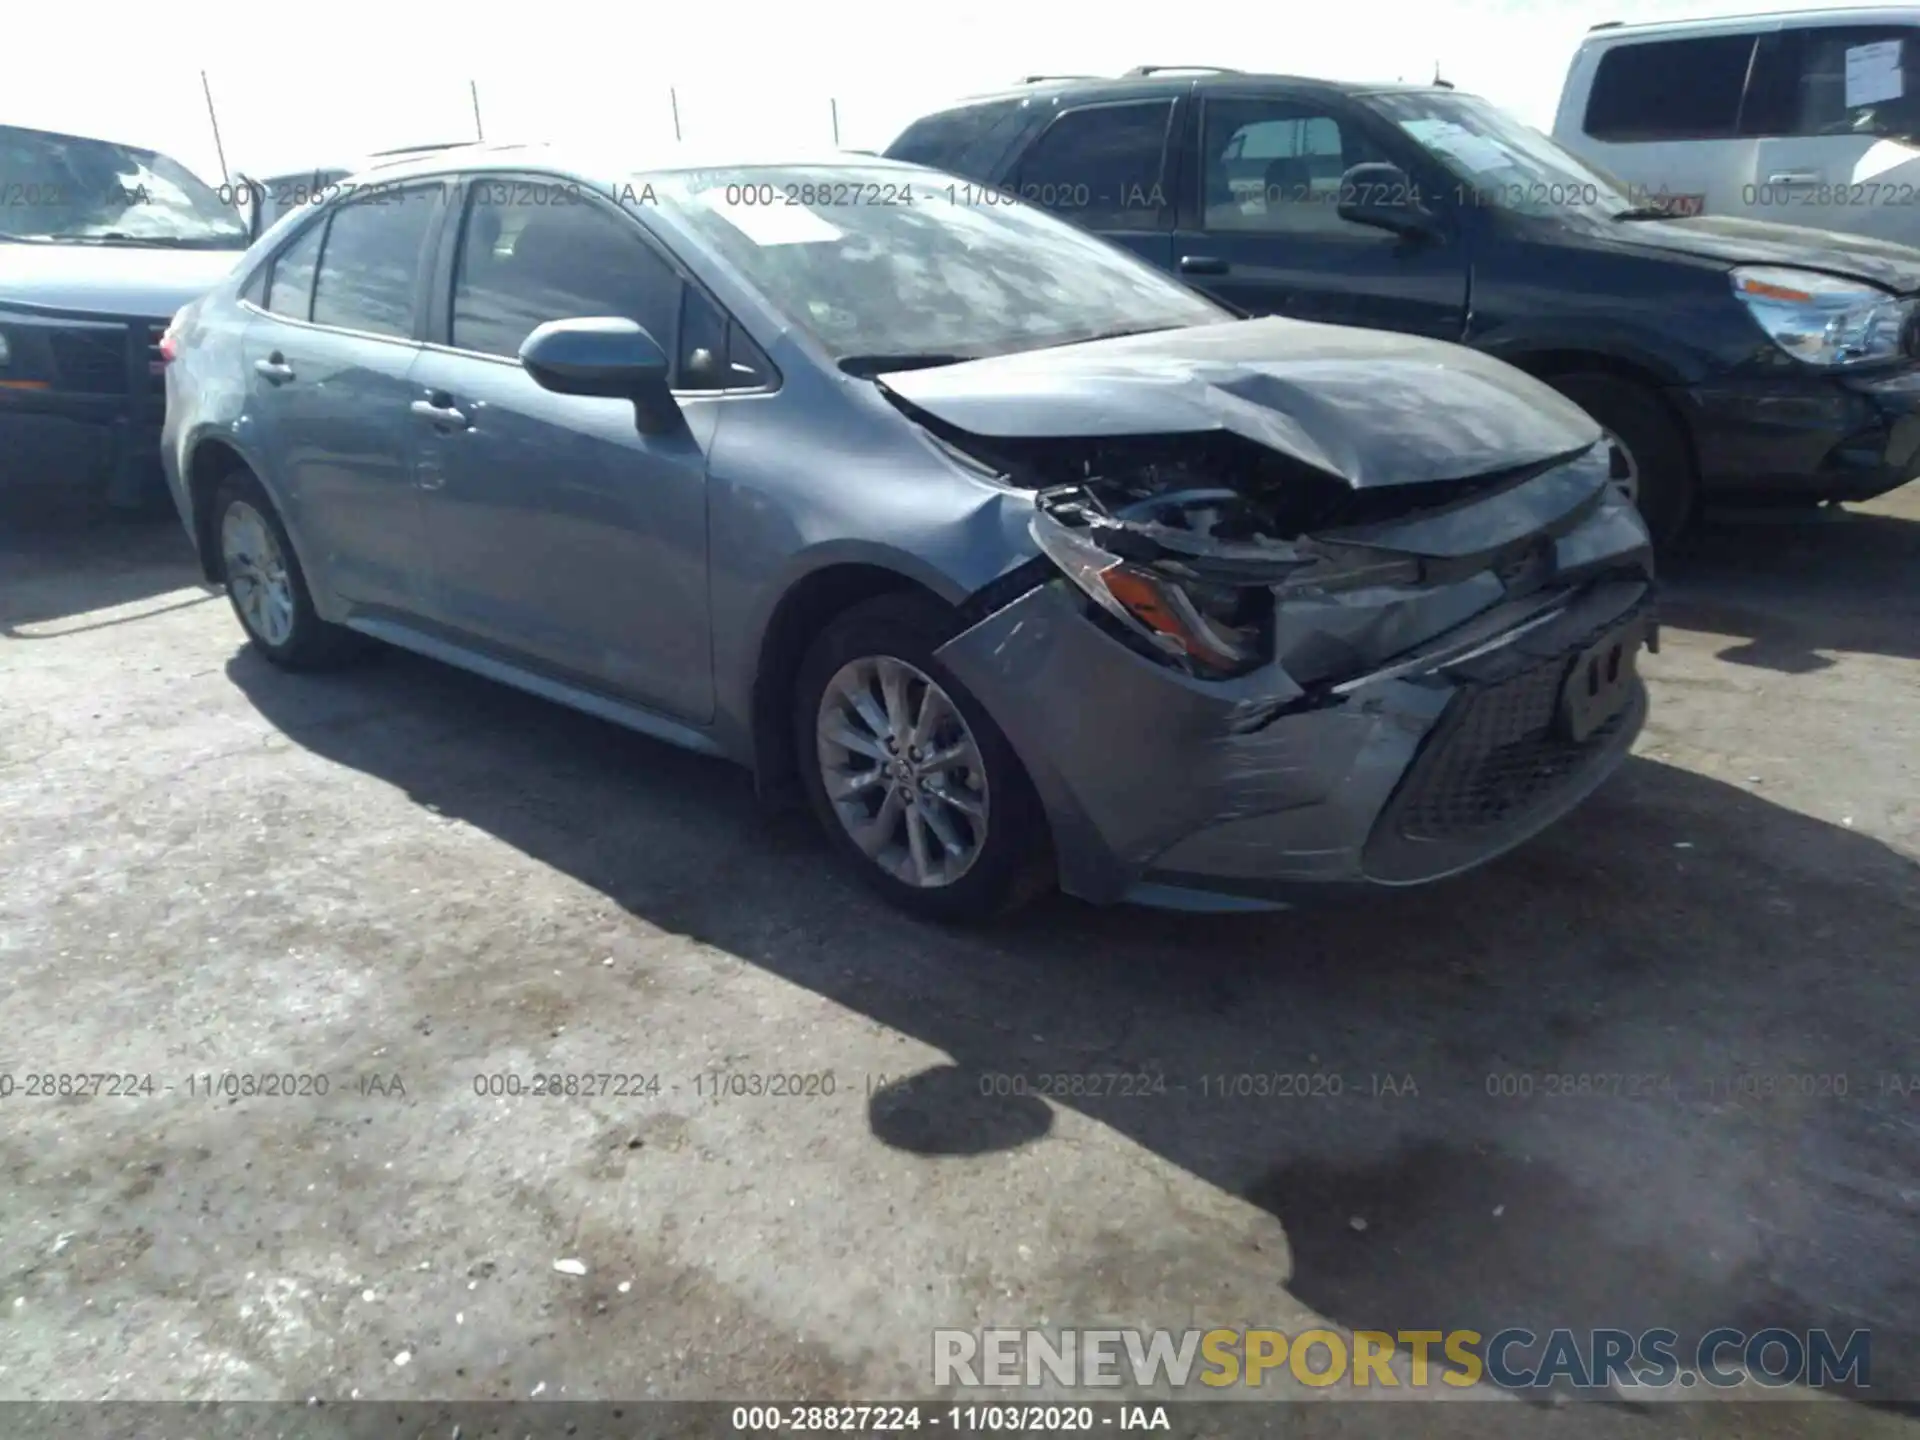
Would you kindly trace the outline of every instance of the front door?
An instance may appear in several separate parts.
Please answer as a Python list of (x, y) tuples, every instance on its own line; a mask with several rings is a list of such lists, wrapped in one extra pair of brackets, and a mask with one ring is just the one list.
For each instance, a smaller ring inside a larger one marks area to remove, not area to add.
[(1465, 327), (1468, 277), (1467, 238), (1454, 223), (1437, 237), (1405, 237), (1342, 219), (1336, 211), (1344, 171), (1362, 162), (1405, 163), (1406, 156), (1385, 151), (1370, 126), (1355, 112), (1326, 99), (1208, 93), (1200, 100), (1198, 194), (1182, 196), (1181, 223), (1174, 237), (1175, 269), (1183, 280), (1253, 314), (1277, 314), (1305, 320), (1383, 328), (1458, 341)]
[(554, 675), (700, 723), (712, 717), (713, 697), (707, 597), (706, 456), (725, 401), (681, 395), (683, 424), (667, 434), (640, 434), (631, 401), (554, 394), (538, 386), (515, 357), (527, 334), (546, 320), (615, 315), (636, 320), (674, 357), (684, 299), (704, 300), (651, 244), (636, 219), (610, 203), (550, 180), (477, 179), (469, 187), (450, 279), (446, 343), (428, 348), (412, 375), (411, 407), (433, 558), (436, 618), (469, 639)]

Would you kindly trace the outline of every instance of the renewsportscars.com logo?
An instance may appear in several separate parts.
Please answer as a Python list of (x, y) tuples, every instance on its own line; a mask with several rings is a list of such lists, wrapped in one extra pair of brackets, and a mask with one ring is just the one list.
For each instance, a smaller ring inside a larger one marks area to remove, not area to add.
[(1258, 1388), (1270, 1378), (1288, 1377), (1304, 1386), (1392, 1389), (1463, 1388), (1485, 1383), (1511, 1391), (1570, 1385), (1579, 1389), (1679, 1390), (1742, 1385), (1869, 1388), (1872, 1335), (1859, 1329), (1842, 1336), (1822, 1331), (1712, 1329), (1687, 1348), (1672, 1329), (1555, 1329), (1543, 1335), (1517, 1326), (1487, 1335), (1473, 1330), (1338, 1331), (1318, 1327), (1292, 1333), (1272, 1329), (1157, 1331), (1102, 1329), (1003, 1329), (934, 1331), (932, 1380), (936, 1386), (1011, 1387)]

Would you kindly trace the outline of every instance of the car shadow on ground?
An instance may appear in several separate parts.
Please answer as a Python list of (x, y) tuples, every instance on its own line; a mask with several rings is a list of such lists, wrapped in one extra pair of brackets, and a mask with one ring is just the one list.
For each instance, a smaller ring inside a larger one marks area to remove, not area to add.
[[(0, 493), (0, 574), (8, 582), (0, 590), (0, 636), (19, 640), (48, 638), (120, 623), (139, 616), (111, 616), (69, 624), (74, 617), (136, 605), (201, 585), (203, 580), (178, 517), (172, 513), (111, 511), (87, 496), (33, 491)], [(173, 600), (168, 605), (205, 603), (206, 591)]]
[(1736, 637), (1717, 657), (1729, 662), (1798, 675), (1831, 665), (1823, 650), (1920, 659), (1920, 505), (1903, 493), (1872, 510), (1815, 511), (1806, 519), (1775, 524), (1723, 521), (1706, 525), (1663, 570), (1662, 621), (1675, 628)]
[[(1292, 1258), (1290, 1294), (1336, 1321), (1361, 1329), (1670, 1327), (1690, 1341), (1712, 1326), (1871, 1329), (1873, 1395), (1896, 1402), (1920, 1398), (1920, 1093), (1902, 1093), (1913, 1070), (1911, 962), (1920, 949), (1920, 885), (1913, 862), (1880, 843), (1689, 772), (1636, 758), (1577, 814), (1528, 847), (1469, 878), (1365, 905), (1280, 915), (1206, 918), (1090, 907), (1057, 897), (989, 931), (936, 930), (892, 913), (836, 867), (805, 816), (766, 814), (736, 768), (684, 754), (453, 670), (400, 654), (332, 677), (290, 677), (241, 651), (229, 675), (285, 735), (590, 886), (657, 927), (697, 938), (945, 1052), (952, 1063), (880, 1082), (867, 1118), (879, 1141), (927, 1155), (973, 1155), (1035, 1142), (1065, 1104), (1282, 1222)], [(1126, 1249), (1152, 1240), (1115, 1236), (1123, 1264), (1193, 1263)]]

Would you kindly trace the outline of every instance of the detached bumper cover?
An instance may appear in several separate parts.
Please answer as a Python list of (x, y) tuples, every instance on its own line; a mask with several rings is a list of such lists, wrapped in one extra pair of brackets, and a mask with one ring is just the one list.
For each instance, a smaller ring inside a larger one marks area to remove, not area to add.
[[(1598, 636), (1652, 637), (1652, 580), (1645, 572), (1644, 531), (1618, 500), (1554, 543), (1560, 581), (1511, 600), (1494, 597), (1469, 619), (1400, 654), (1376, 656), (1367, 672), (1306, 690), (1277, 665), (1229, 682), (1198, 681), (1136, 654), (1089, 622), (1079, 592), (1060, 580), (1034, 590), (947, 643), (939, 656), (994, 714), (1030, 773), (1050, 816), (1063, 889), (1097, 903), (1196, 892), (1278, 903), (1342, 888), (1421, 883), (1471, 868), (1517, 845), (1567, 812), (1616, 769), (1645, 720), (1646, 692), (1635, 677), (1624, 709), (1577, 742), (1560, 731), (1560, 698), (1571, 667)], [(1453, 587), (1433, 593), (1435, 608), (1455, 603)]]
[(1920, 477), (1920, 368), (1872, 377), (1839, 377), (1810, 372), (1773, 378), (1719, 381), (1670, 392), (1688, 420), (1694, 439), (1703, 488), (1709, 497), (1871, 499)]

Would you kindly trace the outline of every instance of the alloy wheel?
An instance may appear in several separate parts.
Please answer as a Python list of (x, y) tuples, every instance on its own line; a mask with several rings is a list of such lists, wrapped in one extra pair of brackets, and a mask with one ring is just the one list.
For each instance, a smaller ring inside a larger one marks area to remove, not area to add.
[(237, 499), (228, 505), (221, 525), (221, 552), (230, 593), (248, 629), (262, 642), (276, 649), (285, 646), (293, 634), (295, 619), (293, 588), (285, 556), (270, 526), (260, 512), (249, 502)]
[(875, 864), (904, 883), (928, 890), (954, 884), (974, 866), (988, 838), (989, 783), (976, 739), (954, 701), (938, 683), (914, 665), (889, 656), (867, 656), (843, 664), (826, 686), (816, 717), (817, 760), (826, 797), (849, 837)]

